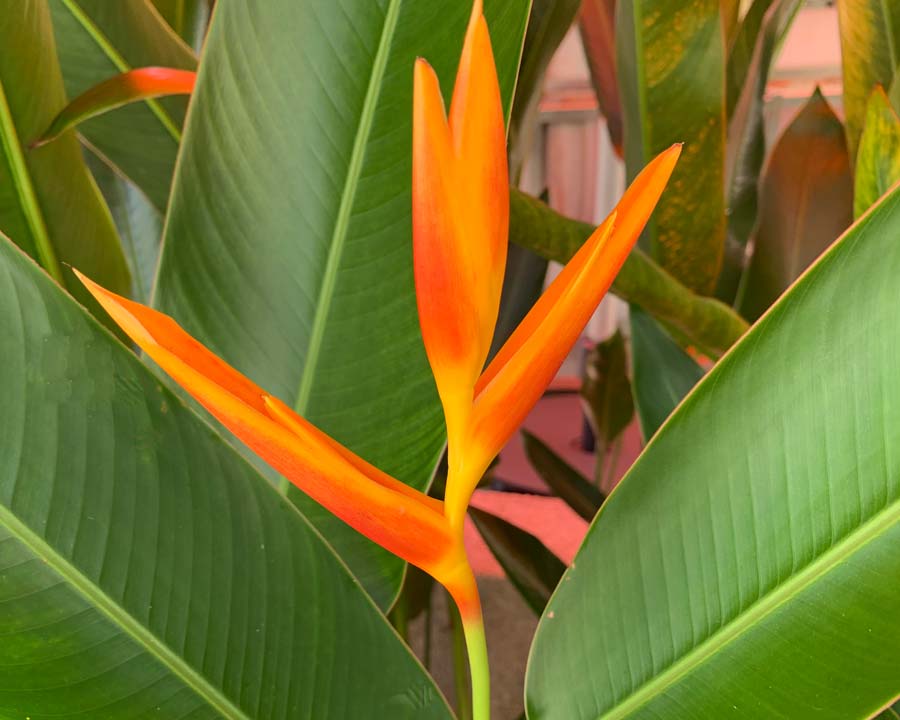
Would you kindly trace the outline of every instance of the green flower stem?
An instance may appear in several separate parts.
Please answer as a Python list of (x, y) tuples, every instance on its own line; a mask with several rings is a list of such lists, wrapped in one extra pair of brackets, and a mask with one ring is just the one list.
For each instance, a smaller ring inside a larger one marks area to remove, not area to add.
[(463, 627), (468, 653), (472, 687), (472, 714), (473, 720), (490, 720), (490, 676), (486, 642), (483, 622), (480, 612), (478, 617), (463, 621)]

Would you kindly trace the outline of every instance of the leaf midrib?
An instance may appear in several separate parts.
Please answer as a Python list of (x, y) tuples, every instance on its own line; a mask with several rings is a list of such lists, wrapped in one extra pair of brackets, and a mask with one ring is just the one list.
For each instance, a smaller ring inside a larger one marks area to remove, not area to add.
[(677, 682), (711, 658), (719, 651), (774, 611), (823, 577), (843, 561), (871, 541), (876, 539), (900, 520), (900, 501), (895, 500), (847, 535), (797, 573), (791, 576), (703, 641), (604, 713), (597, 716), (596, 720), (615, 720), (626, 717), (663, 693)]
[(0, 505), (0, 523), (9, 529), (13, 536), (60, 576), (93, 607), (126, 633), (141, 647), (145, 649), (225, 718), (232, 720), (252, 720), (198, 672), (130, 614), (35, 532), (20, 520), (5, 505)]
[[(61, 0), (69, 11), (90, 36), (94, 39), (100, 49), (122, 74), (134, 69), (118, 51), (113, 44), (80, 6), (76, 0)], [(180, 144), (182, 136), (181, 130), (176, 123), (157, 100), (152, 98), (143, 100), (172, 138), (176, 144)]]
[(58, 283), (63, 284), (63, 276), (36, 194), (18, 136), (2, 82), (0, 80), (0, 147), (4, 152), (22, 212), (30, 232), (40, 264)]
[[(334, 295), (338, 272), (349, 229), (349, 224), (356, 196), (366, 150), (385, 73), (391, 44), (399, 15), (401, 0), (391, 0), (385, 15), (384, 24), (375, 56), (352, 149), (341, 199), (333, 230), (325, 269), (316, 305), (311, 333), (294, 409), (303, 415), (308, 405), (322, 347), (327, 320)], [(283, 479), (282, 487), (285, 491), (288, 484)]]

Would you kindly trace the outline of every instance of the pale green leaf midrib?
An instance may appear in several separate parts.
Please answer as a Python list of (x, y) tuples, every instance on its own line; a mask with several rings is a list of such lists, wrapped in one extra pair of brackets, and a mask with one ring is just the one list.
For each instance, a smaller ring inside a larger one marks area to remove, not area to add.
[(821, 578), (868, 543), (876, 539), (900, 520), (900, 501), (895, 500), (858, 527), (797, 573), (790, 577), (657, 675), (628, 695), (607, 711), (597, 716), (596, 720), (618, 720), (626, 717), (659, 696), (692, 671), (696, 669), (753, 626)]
[(106, 617), (167, 668), (224, 718), (231, 720), (252, 720), (191, 666), (125, 610), (43, 539), (15, 516), (7, 507), (0, 505), (0, 523), (10, 530), (13, 536), (60, 576), (93, 607)]
[[(331, 303), (334, 295), (342, 254), (345, 244), (366, 150), (366, 145), (370, 134), (385, 73), (390, 49), (399, 14), (401, 0), (391, 0), (385, 16), (384, 24), (372, 68), (355, 137), (343, 190), (333, 230), (325, 269), (318, 297), (305, 361), (294, 408), (302, 415), (308, 405), (316, 373)], [(282, 481), (282, 487), (286, 490), (286, 483)]]
[(13, 184), (16, 190), (22, 212), (31, 235), (40, 264), (58, 283), (63, 284), (62, 271), (54, 250), (23, 153), (2, 82), (0, 82), (0, 143), (7, 161)]
[[(81, 7), (76, 0), (61, 0), (72, 15), (92, 38), (104, 54), (116, 67), (122, 73), (127, 72), (134, 69), (118, 51), (111, 42)], [(176, 144), (180, 144), (182, 135), (181, 129), (157, 100), (152, 98), (143, 100), (172, 138)]]

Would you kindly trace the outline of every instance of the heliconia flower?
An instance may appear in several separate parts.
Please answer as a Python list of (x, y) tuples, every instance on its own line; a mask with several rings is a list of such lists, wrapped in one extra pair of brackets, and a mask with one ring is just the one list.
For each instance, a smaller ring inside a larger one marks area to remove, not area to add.
[(435, 73), (422, 59), (416, 62), (414, 76), (413, 169), (413, 241), (416, 294), (423, 340), (444, 409), (448, 433), (449, 473), (443, 503), (383, 473), (338, 443), (220, 359), (184, 331), (171, 317), (109, 292), (79, 273), (80, 279), (109, 314), (153, 360), (244, 443), (293, 484), (358, 531), (433, 576), (448, 589), (460, 610), (469, 648), (476, 719), (489, 716), (486, 655), (477, 587), (463, 547), (463, 521), (472, 492), (489, 464), (544, 392), (625, 260), (662, 193), (680, 153), (680, 144), (665, 150), (640, 173), (611, 214), (582, 246), (484, 370), (495, 327), (504, 272), (509, 214), (504, 119), (488, 30), (481, 9), (481, 0), (476, 0), (467, 30), (448, 120)]
[(90, 88), (70, 102), (56, 115), (42, 135), (30, 144), (30, 148), (36, 148), (52, 141), (68, 129), (90, 118), (132, 102), (177, 94), (191, 94), (194, 88), (196, 79), (196, 72), (162, 67), (144, 67), (116, 75)]

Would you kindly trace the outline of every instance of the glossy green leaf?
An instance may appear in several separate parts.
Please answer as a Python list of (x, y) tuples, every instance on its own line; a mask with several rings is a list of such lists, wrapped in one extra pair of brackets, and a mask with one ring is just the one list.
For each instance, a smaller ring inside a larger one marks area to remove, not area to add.
[(88, 149), (84, 154), (85, 160), (112, 215), (132, 277), (132, 288), (131, 297), (141, 302), (149, 302), (153, 282), (157, 269), (162, 228), (162, 218), (143, 193), (129, 181), (120, 176)]
[(887, 96), (881, 87), (877, 87), (870, 97), (864, 126), (859, 145), (854, 176), (854, 217), (858, 218), (900, 179), (900, 121)]
[[(165, 23), (148, 0), (50, 0), (59, 57), (68, 96), (72, 99), (110, 77), (138, 67), (156, 66), (196, 70), (196, 58), (190, 49)], [(172, 97), (131, 105), (87, 121), (78, 130), (85, 143), (108, 163), (142, 190), (160, 213), (165, 213), (187, 102), (186, 98)]]
[(738, 302), (745, 317), (755, 319), (833, 242), (852, 220), (852, 178), (843, 127), (818, 89), (784, 132), (772, 151), (761, 182), (758, 229), (755, 234), (753, 255), (740, 289)]
[(0, 690), (0, 718), (227, 718), (238, 720), (313, 718), (451, 718), (440, 693), (345, 567), (303, 517), (229, 445), (177, 399), (129, 350), (117, 342), (6, 240), (0, 238), (0, 352), (5, 360), (0, 387), (6, 402), (0, 421)]
[(517, 183), (528, 154), (533, 150), (534, 135), (538, 128), (538, 107), (545, 73), (550, 61), (573, 22), (582, 0), (532, 0), (532, 6), (525, 36), (521, 62), (509, 123), (510, 175), (513, 185)]
[(511, 582), (535, 614), (540, 615), (566, 568), (565, 564), (544, 545), (537, 537), (490, 513), (470, 506), (469, 514), (481, 535)]
[[(766, 148), (765, 125), (763, 112), (765, 94), (771, 68), (778, 51), (802, 4), (800, 0), (757, 0), (751, 8), (751, 12), (761, 5), (768, 8), (752, 35), (756, 41), (746, 68), (737, 69), (737, 46), (729, 60), (729, 82), (742, 82), (735, 100), (735, 106), (730, 118), (725, 164), (728, 221), (725, 254), (716, 293), (719, 298), (730, 303), (734, 300), (746, 261), (746, 246), (757, 223), (759, 175), (764, 163)], [(744, 45), (749, 44), (747, 25), (755, 26), (755, 17), (749, 14), (742, 25), (738, 41)], [(729, 93), (734, 87), (729, 83)]]
[(642, 238), (642, 244), (659, 264), (690, 289), (705, 293), (713, 290), (718, 275), (725, 239), (724, 168), (725, 138), (725, 53), (719, 0), (703, 0), (687, 3), (670, 0), (635, 0), (618, 4), (616, 26), (618, 84), (622, 94), (626, 172), (629, 181), (657, 154), (675, 142), (685, 142), (679, 162)]
[[(612, 292), (627, 301), (637, 304), (668, 326), (675, 328), (691, 341), (712, 355), (717, 356), (729, 348), (747, 328), (747, 323), (729, 307), (715, 299), (696, 295), (666, 272), (637, 248), (630, 253), (612, 286)], [(563, 263), (567, 262), (594, 230), (594, 226), (562, 216), (544, 203), (512, 188), (510, 199), (510, 239), (548, 259)]]
[(841, 45), (843, 92), (843, 105), (846, 122), (846, 134), (851, 159), (855, 159), (859, 140), (865, 119), (868, 99), (876, 85), (889, 87), (900, 62), (900, 4), (886, 0), (842, 0), (837, 5)]
[(588, 521), (592, 520), (605, 498), (600, 489), (590, 482), (541, 440), (526, 430), (521, 430), (522, 438), (527, 458), (537, 472), (554, 494), (566, 502), (575, 512)]
[(598, 444), (598, 456), (602, 457), (605, 451), (619, 438), (634, 417), (634, 407), (630, 383), (627, 372), (628, 364), (624, 336), (617, 330), (611, 337), (593, 347), (586, 358), (585, 377), (580, 392), (581, 398)]
[(591, 78), (600, 111), (604, 116), (611, 143), (620, 157), (624, 151), (622, 108), (615, 63), (615, 22), (616, 0), (582, 0), (578, 21), (580, 33)]
[[(185, 134), (168, 219), (155, 304), (245, 374), (375, 465), (415, 487), (426, 488), (444, 442), (443, 417), (420, 336), (414, 293), (410, 220), (412, 80), (414, 58), (422, 56), (434, 66), (449, 97), (470, 8), (468, 3), (343, 0), (328, 3), (275, 0), (249, 7), (243, 0), (218, 0), (205, 45), (204, 61)], [(403, 563), (354, 532), (291, 486), (287, 491), (329, 539), (383, 608), (392, 603), (402, 575)], [(509, 107), (528, 11), (528, 0), (485, 2), (503, 94)]]
[(0, 37), (4, 46), (0, 56), (0, 229), (89, 307), (98, 308), (66, 265), (74, 265), (117, 292), (129, 294), (130, 278), (112, 219), (82, 159), (80, 148), (74, 138), (63, 138), (55, 145), (33, 150), (26, 150), (28, 142), (42, 131), (65, 102), (63, 86), (55, 56), (53, 32), (46, 0), (10, 0), (0, 5)]
[(214, 0), (153, 0), (154, 5), (168, 24), (186, 43), (199, 52), (204, 38), (210, 17), (211, 9)]
[(818, 718), (832, 720), (869, 717), (900, 694), (895, 650), (900, 644), (900, 584), (885, 581), (900, 575), (900, 376), (896, 368), (900, 345), (896, 308), (900, 298), (900, 193), (897, 189), (852, 228), (710, 372), (655, 437), (603, 507), (541, 620), (528, 667), (527, 706), (530, 720), (617, 718)]
[(704, 375), (704, 370), (665, 331), (654, 319), (635, 306), (631, 306), (630, 311), (632, 354), (632, 367), (634, 399), (642, 433), (645, 442), (651, 438), (680, 402)]

